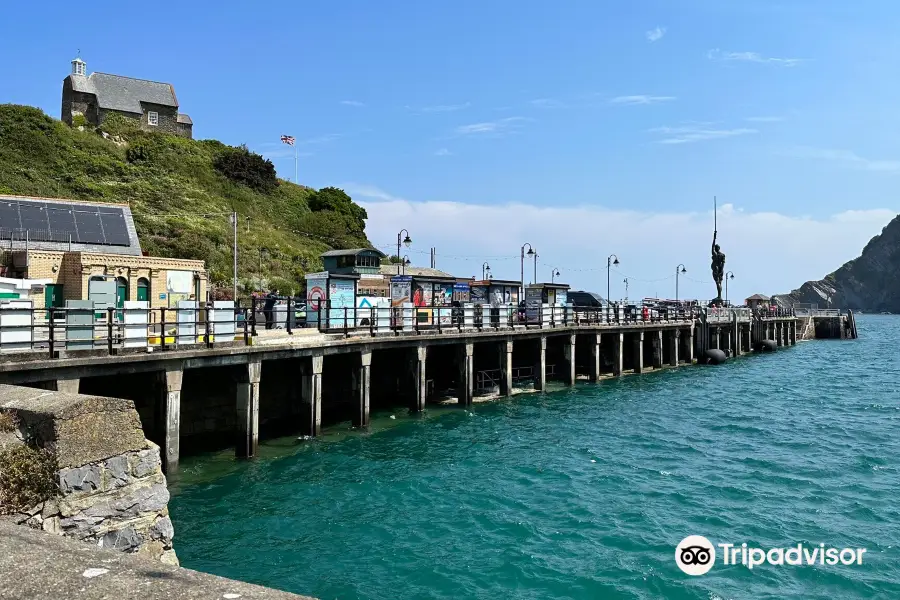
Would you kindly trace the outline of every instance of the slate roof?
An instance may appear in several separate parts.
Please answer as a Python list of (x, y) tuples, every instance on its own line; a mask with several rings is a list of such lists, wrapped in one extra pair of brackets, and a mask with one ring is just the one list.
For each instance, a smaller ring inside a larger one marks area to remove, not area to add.
[(73, 74), (69, 76), (74, 91), (96, 95), (99, 108), (142, 114), (141, 102), (150, 103), (177, 108), (178, 102), (173, 88), (170, 84), (96, 72), (89, 76), (77, 75)]
[(179, 113), (177, 116), (177, 123), (182, 124), (188, 124), (193, 125), (192, 120), (189, 115), (183, 113)]
[(771, 299), (767, 296), (760, 294), (754, 294), (754, 295), (747, 298), (746, 300), (749, 301), (767, 301)]
[(320, 255), (320, 257), (351, 256), (355, 256), (365, 251), (374, 252), (383, 257), (387, 256), (379, 250), (372, 248), (357, 248), (355, 249), (343, 249), (326, 251)]

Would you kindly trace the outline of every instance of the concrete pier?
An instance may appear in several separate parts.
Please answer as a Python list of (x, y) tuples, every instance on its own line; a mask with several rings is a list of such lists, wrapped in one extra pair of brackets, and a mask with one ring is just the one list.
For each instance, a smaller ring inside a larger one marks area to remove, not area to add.
[(501, 371), (500, 384), (500, 394), (507, 397), (512, 395), (513, 385), (513, 355), (514, 343), (508, 340), (500, 343), (500, 367)]
[(565, 351), (566, 367), (564, 378), (566, 385), (574, 385), (576, 378), (576, 334), (571, 334), (565, 342), (564, 351)]
[(635, 374), (639, 374), (643, 372), (644, 338), (644, 332), (641, 331), (634, 334), (634, 340), (633, 342), (634, 346), (633, 350), (634, 354), (634, 365), (633, 370)]
[(458, 403), (462, 406), (467, 407), (472, 405), (474, 397), (474, 344), (470, 343), (460, 344), (458, 361), (459, 371)]
[(252, 458), (257, 454), (259, 437), (259, 387), (261, 371), (261, 360), (254, 360), (238, 368), (236, 375), (237, 427), (236, 453), (239, 458)]
[(357, 376), (358, 392), (358, 409), (354, 414), (354, 418), (352, 424), (354, 428), (367, 428), (370, 423), (371, 393), (371, 370), (372, 352), (363, 350), (360, 354), (360, 360), (359, 371)]
[(599, 382), (601, 375), (601, 369), (602, 349), (601, 351), (602, 334), (592, 334), (590, 341), (591, 352), (590, 375), (590, 381), (594, 383)]
[(621, 377), (623, 373), (623, 363), (624, 333), (620, 332), (615, 332), (606, 336), (613, 338), (613, 375), (616, 377)]
[(415, 383), (416, 391), (415, 402), (413, 408), (413, 412), (421, 412), (425, 409), (427, 391), (426, 386), (426, 369), (427, 353), (428, 347), (421, 343), (415, 350), (416, 356), (414, 364), (415, 374)]
[(793, 317), (759, 318), (746, 312), (710, 311), (698, 320), (625, 321), (599, 324), (579, 323), (466, 330), (452, 329), (339, 338), (303, 336), (277, 344), (174, 347), (164, 351), (122, 350), (112, 356), (103, 351), (59, 353), (57, 359), (0, 356), (0, 382), (44, 388), (82, 389), (98, 395), (134, 400), (147, 436), (162, 447), (166, 472), (176, 473), (181, 453), (234, 447), (238, 457), (256, 456), (260, 439), (287, 435), (320, 436), (323, 427), (344, 423), (357, 428), (369, 427), (372, 411), (402, 408), (415, 412), (425, 410), (430, 402), (446, 402), (455, 395), (461, 407), (471, 406), (477, 394), (511, 396), (518, 386), (533, 383), (535, 391), (546, 390), (548, 376), (571, 386), (579, 376), (598, 383), (606, 375), (618, 376), (692, 363), (698, 352), (725, 346), (737, 356), (767, 335), (791, 346), (797, 333)]
[(165, 474), (174, 474), (178, 469), (180, 454), (180, 434), (181, 391), (183, 379), (183, 370), (178, 364), (174, 364), (160, 373), (159, 387), (162, 391), (161, 405), (163, 409), (164, 429), (164, 436), (162, 464)]

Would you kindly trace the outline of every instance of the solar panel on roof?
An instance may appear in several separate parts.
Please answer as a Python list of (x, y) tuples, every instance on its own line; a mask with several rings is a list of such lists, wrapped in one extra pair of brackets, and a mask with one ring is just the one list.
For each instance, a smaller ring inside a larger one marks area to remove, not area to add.
[(75, 219), (72, 207), (55, 207), (48, 204), (48, 218), (50, 226), (52, 241), (65, 242), (69, 241), (70, 235), (73, 242), (77, 242), (77, 235), (75, 227)]
[(117, 212), (111, 212), (101, 211), (100, 217), (104, 232), (106, 243), (112, 245), (128, 245), (130, 241), (123, 212), (120, 208)]
[(97, 244), (103, 244), (105, 241), (98, 211), (89, 212), (81, 210), (75, 211), (75, 219), (78, 232), (78, 241), (82, 243)]
[(0, 200), (0, 235), (6, 238), (25, 239), (26, 237), (38, 241), (49, 241), (104, 245), (129, 246), (130, 242), (126, 219), (122, 208), (39, 201), (8, 201)]

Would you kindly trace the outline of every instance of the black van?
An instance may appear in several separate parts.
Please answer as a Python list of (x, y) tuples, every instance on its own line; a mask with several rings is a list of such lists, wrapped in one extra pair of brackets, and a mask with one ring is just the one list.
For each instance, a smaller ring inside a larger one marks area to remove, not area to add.
[(599, 294), (585, 291), (567, 291), (567, 301), (578, 307), (583, 307), (600, 308), (604, 306), (605, 302)]

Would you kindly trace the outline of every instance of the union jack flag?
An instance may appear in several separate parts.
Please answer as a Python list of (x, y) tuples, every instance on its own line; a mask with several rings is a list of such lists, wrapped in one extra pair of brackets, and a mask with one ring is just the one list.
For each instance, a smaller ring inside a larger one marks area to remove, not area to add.
[(281, 139), (282, 142), (292, 146), (295, 144), (295, 137), (293, 136), (283, 135), (282, 134)]

